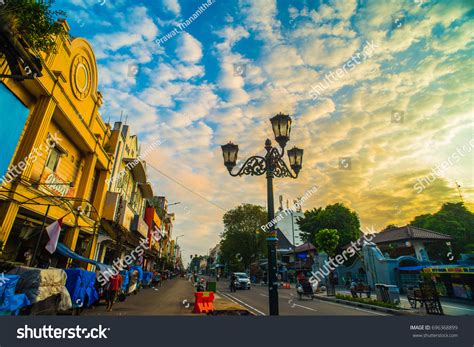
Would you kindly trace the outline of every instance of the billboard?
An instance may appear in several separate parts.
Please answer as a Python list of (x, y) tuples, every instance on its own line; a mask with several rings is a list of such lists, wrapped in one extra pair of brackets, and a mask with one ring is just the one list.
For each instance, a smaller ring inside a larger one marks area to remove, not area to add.
[(30, 110), (9, 91), (3, 83), (0, 83), (0, 166), (0, 183), (9, 178), (5, 176), (8, 170), (20, 138)]

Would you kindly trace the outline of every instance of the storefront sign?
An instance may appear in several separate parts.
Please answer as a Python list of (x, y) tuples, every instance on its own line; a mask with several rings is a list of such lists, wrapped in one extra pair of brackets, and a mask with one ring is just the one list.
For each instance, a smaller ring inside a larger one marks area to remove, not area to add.
[(66, 181), (63, 180), (53, 172), (48, 171), (46, 170), (43, 174), (42, 179), (41, 177), (40, 184), (44, 185), (40, 188), (45, 188), (50, 191), (52, 191), (56, 194), (63, 197), (73, 197), (75, 194), (75, 189), (69, 186)]

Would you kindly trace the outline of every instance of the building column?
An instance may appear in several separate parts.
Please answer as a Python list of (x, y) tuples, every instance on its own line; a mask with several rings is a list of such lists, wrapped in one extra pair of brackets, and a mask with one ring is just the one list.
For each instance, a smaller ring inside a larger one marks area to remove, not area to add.
[(85, 159), (85, 163), (82, 174), (77, 192), (76, 197), (84, 199), (87, 199), (92, 185), (94, 176), (97, 159), (95, 153), (88, 153)]
[[(90, 249), (89, 253), (87, 257), (90, 259), (94, 259), (95, 253), (98, 246), (98, 233), (94, 233), (96, 234), (92, 235), (92, 240)], [(89, 263), (88, 262), (87, 269), (89, 271), (91, 271), (93, 265)]]
[[(93, 177), (96, 163), (97, 159), (94, 153), (91, 153), (86, 156), (85, 163), (76, 196), (78, 198), (84, 199), (88, 198), (89, 193), (93, 182)], [(80, 231), (80, 227), (75, 227), (66, 233), (64, 241), (65, 245), (74, 251), (76, 246)], [(83, 202), (79, 200), (75, 205), (75, 207), (82, 206)], [(69, 259), (68, 265), (71, 261)]]
[(412, 244), (415, 251), (416, 257), (418, 260), (423, 261), (429, 261), (429, 258), (422, 241), (412, 241)]
[(77, 245), (77, 241), (79, 234), (80, 229), (75, 227), (73, 228), (69, 228), (66, 232), (63, 241), (63, 243), (73, 251), (75, 251), (76, 245)]
[(4, 248), (17, 215), (19, 208), (18, 204), (11, 202), (0, 203), (0, 256), (1, 256)]
[(95, 196), (94, 197), (92, 202), (94, 207), (97, 211), (98, 215), (96, 217), (99, 221), (102, 216), (106, 195), (108, 188), (107, 181), (110, 177), (110, 173), (106, 170), (101, 170), (98, 175), (97, 180), (98, 178), (98, 182)]
[[(27, 122), (27, 126), (20, 143), (20, 146), (15, 156), (15, 164), (21, 161), (36, 149), (39, 149), (46, 139), (48, 130), (56, 107), (56, 104), (51, 97), (41, 96), (35, 106), (33, 111), (29, 117)], [(33, 165), (27, 165), (22, 173), (22, 177), (27, 179), (31, 177)]]

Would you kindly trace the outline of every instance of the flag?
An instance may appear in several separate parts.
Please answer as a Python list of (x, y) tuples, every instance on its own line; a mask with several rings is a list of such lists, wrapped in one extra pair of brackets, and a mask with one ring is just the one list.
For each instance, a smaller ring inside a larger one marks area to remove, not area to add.
[(154, 230), (152, 234), (153, 238), (156, 242), (159, 242), (162, 237), (161, 231), (156, 226), (155, 225)]
[(62, 226), (62, 218), (49, 225), (46, 229), (47, 233), (50, 239), (46, 245), (45, 248), (47, 250), (52, 254), (56, 251), (58, 240)]

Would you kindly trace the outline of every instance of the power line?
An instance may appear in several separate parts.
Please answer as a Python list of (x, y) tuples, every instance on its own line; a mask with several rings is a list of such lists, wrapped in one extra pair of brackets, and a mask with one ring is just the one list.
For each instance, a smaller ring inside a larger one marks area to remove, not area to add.
[(180, 186), (184, 189), (204, 200), (210, 204), (226, 212), (228, 211), (228, 210), (208, 199), (202, 195), (194, 191), (170, 176), (155, 167), (149, 163), (147, 163), (147, 167), (148, 166), (155, 170), (159, 173), (167, 178)]

